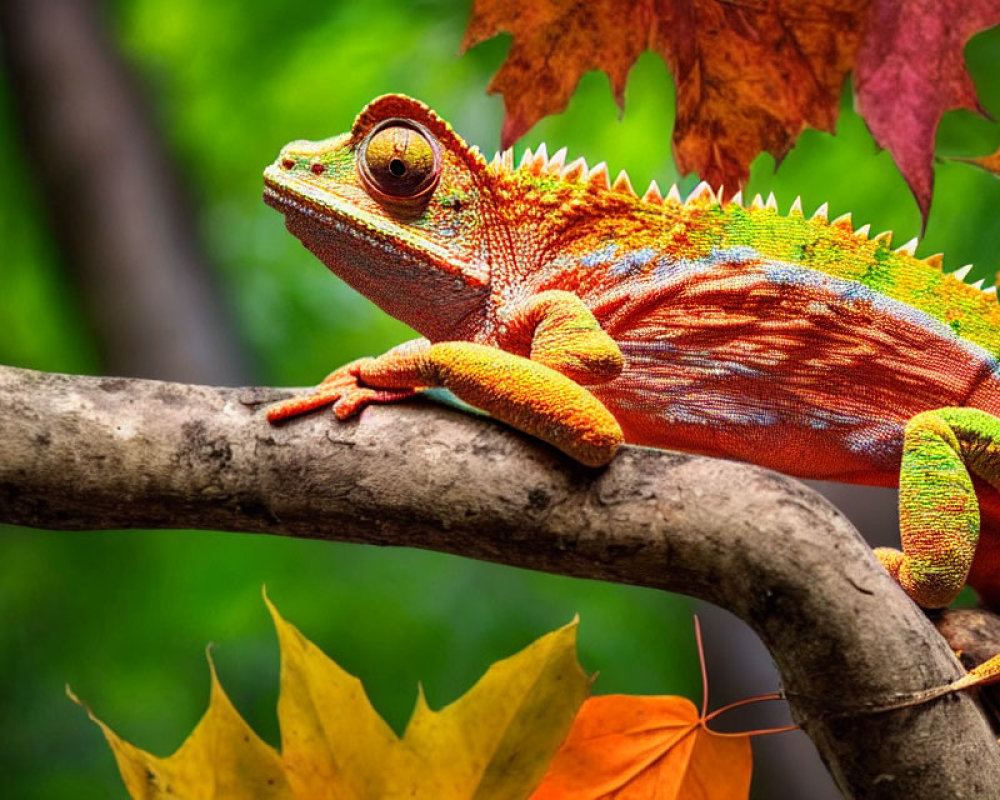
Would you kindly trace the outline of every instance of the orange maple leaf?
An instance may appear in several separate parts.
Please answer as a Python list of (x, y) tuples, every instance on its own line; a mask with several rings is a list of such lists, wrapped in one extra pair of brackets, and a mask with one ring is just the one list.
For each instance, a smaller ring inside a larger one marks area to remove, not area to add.
[(751, 736), (785, 732), (796, 729), (796, 725), (731, 734), (712, 731), (707, 723), (731, 709), (762, 701), (782, 699), (778, 693), (737, 701), (707, 714), (709, 699), (707, 670), (699, 619), (695, 615), (694, 626), (702, 680), (702, 705), (700, 713), (689, 699), (677, 696), (643, 696), (613, 695), (593, 697), (584, 702), (567, 737), (553, 759), (541, 784), (529, 800), (747, 800), (752, 772)]
[(752, 760), (749, 734), (719, 734), (708, 729), (705, 718), (688, 699), (674, 696), (654, 697), (609, 695), (589, 698), (582, 707), (567, 738), (553, 760), (545, 777), (530, 800), (640, 800), (682, 800), (688, 798), (703, 800), (746, 800), (751, 780)]
[(673, 146), (677, 168), (684, 174), (695, 172), (712, 186), (743, 188), (751, 161), (764, 150), (780, 161), (806, 126), (833, 132), (847, 72), (855, 70), (859, 106), (877, 142), (891, 152), (926, 218), (931, 199), (934, 138), (941, 115), (952, 107), (980, 110), (962, 57), (962, 47), (975, 32), (1000, 23), (1000, 4), (995, 0), (945, 0), (932, 4), (898, 0), (769, 0), (589, 0), (475, 0), (463, 50), (505, 31), (514, 37), (508, 57), (489, 85), (489, 92), (503, 94), (506, 113), (500, 143), (506, 149), (544, 116), (564, 110), (581, 76), (590, 69), (607, 72), (618, 107), (623, 107), (626, 78), (633, 63), (645, 49), (659, 53), (674, 74), (678, 94)]
[(991, 154), (966, 158), (957, 158), (953, 160), (963, 161), (972, 164), (996, 175), (1000, 178), (1000, 148)]

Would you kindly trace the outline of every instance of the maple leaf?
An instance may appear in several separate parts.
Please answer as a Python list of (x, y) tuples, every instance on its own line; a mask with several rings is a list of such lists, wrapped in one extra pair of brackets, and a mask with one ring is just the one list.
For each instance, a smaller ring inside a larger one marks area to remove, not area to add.
[(589, 698), (582, 707), (568, 737), (553, 760), (548, 773), (530, 800), (638, 800), (646, 798), (661, 800), (747, 800), (752, 770), (750, 735), (718, 734), (708, 729), (704, 718), (689, 699), (673, 696), (648, 696), (607, 695)]
[(966, 162), (992, 173), (1000, 178), (1000, 149), (999, 149), (991, 154), (981, 156), (965, 158), (954, 158), (953, 160)]
[(207, 712), (181, 747), (170, 757), (160, 758), (132, 745), (121, 738), (76, 697), (67, 687), (68, 696), (86, 709), (91, 719), (100, 727), (112, 750), (124, 783), (131, 797), (152, 800), (178, 797), (193, 800), (204, 798), (225, 798), (229, 800), (292, 800), (293, 795), (277, 752), (257, 736), (237, 712), (218, 681), (214, 666), (209, 656), (211, 680), (210, 701)]
[(107, 738), (130, 796), (150, 800), (172, 797), (238, 800), (322, 800), (381, 800), (390, 796), (418, 800), (521, 800), (539, 783), (589, 689), (590, 681), (576, 659), (576, 621), (544, 636), (514, 656), (494, 664), (464, 696), (440, 711), (430, 710), (421, 692), (404, 736), (399, 738), (371, 706), (360, 681), (339, 667), (278, 613), (265, 595), (278, 635), (282, 659), (278, 712), (282, 741), (281, 754), (257, 737), (226, 697), (210, 660), (211, 690), (209, 709), (190, 736), (173, 755), (162, 759), (128, 743), (88, 710)]
[(857, 55), (855, 86), (858, 109), (879, 145), (888, 149), (914, 194), (924, 220), (928, 215), (933, 186), (933, 150), (940, 119), (947, 110), (962, 108), (982, 113), (971, 78), (964, 64), (963, 47), (975, 33), (1000, 23), (1000, 3), (996, 0), (938, 0), (931, 4), (906, 0), (873, 0), (867, 28)]
[(713, 732), (707, 723), (731, 709), (754, 703), (782, 698), (778, 693), (737, 701), (708, 714), (709, 686), (699, 619), (695, 615), (694, 628), (702, 681), (702, 703), (700, 713), (689, 699), (676, 696), (642, 696), (612, 695), (589, 698), (583, 705), (567, 737), (552, 762), (548, 772), (530, 800), (693, 800), (747, 800), (752, 772), (751, 736), (785, 732), (798, 728), (794, 725), (735, 734)]
[(564, 0), (475, 0), (462, 50), (505, 31), (514, 37), (508, 56), (488, 88), (503, 95), (506, 113), (500, 143), (506, 149), (542, 117), (563, 111), (582, 74), (592, 69), (607, 72), (617, 104), (623, 108), (626, 77), (637, 57), (647, 49), (659, 53), (674, 74), (678, 94), (673, 149), (679, 171), (695, 172), (712, 186), (743, 187), (751, 161), (766, 150), (780, 161), (806, 126), (833, 132), (840, 94), (849, 70), (855, 70), (859, 106), (877, 142), (891, 152), (926, 219), (932, 188), (933, 145), (939, 119), (948, 108), (979, 108), (962, 56), (962, 46), (976, 32), (1000, 23), (1000, 4), (995, 0), (947, 0), (933, 4), (911, 0), (787, 0), (732, 2), (715, 0)]
[(452, 800), (525, 797), (538, 784), (588, 691), (590, 681), (577, 662), (575, 651), (576, 621), (543, 637), (516, 655), (494, 664), (467, 694), (439, 712), (429, 709), (421, 693), (404, 735), (400, 740), (371, 707), (357, 678), (351, 677), (283, 619), (268, 601), (278, 632), (282, 653), (281, 684), (278, 712), (282, 735), (282, 752), (296, 797), (371, 800), (394, 797)]

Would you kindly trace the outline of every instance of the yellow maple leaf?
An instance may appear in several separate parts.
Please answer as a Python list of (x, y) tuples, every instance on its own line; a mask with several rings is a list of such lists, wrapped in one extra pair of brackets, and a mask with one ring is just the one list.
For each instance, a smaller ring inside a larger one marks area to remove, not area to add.
[(265, 595), (278, 635), (281, 652), (281, 686), (278, 709), (282, 746), (280, 754), (256, 736), (225, 696), (210, 661), (212, 688), (208, 711), (182, 747), (168, 758), (158, 758), (126, 742), (87, 709), (109, 742), (131, 797), (152, 800), (169, 797), (188, 800), (299, 799), (374, 800), (524, 800), (539, 783), (586, 696), (590, 682), (576, 659), (576, 621), (543, 637), (519, 653), (497, 663), (461, 698), (438, 712), (429, 708), (421, 692), (404, 736), (399, 738), (370, 705), (360, 681), (339, 667), (278, 613)]
[(132, 798), (146, 800), (165, 798), (193, 800), (290, 800), (295, 797), (286, 779), (280, 757), (276, 751), (254, 733), (233, 706), (218, 680), (212, 661), (209, 656), (211, 680), (210, 700), (208, 710), (182, 746), (171, 757), (159, 758), (123, 740), (67, 688), (68, 696), (87, 710), (89, 716), (102, 730), (112, 750), (127, 790)]

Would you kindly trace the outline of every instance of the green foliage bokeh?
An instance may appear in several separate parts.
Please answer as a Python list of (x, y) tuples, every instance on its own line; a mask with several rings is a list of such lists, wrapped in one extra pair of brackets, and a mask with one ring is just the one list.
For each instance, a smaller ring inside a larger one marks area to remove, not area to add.
[[(262, 583), (286, 617), (366, 683), (375, 706), (399, 729), (408, 715), (419, 679), (435, 707), (456, 698), (489, 664), (581, 613), (581, 661), (601, 674), (597, 692), (696, 693), (695, 664), (686, 601), (649, 591), (536, 574), (429, 553), (207, 532), (52, 533), (2, 527), (0, 534), (0, 768), (9, 797), (124, 797), (111, 756), (96, 728), (62, 694), (67, 682), (127, 739), (160, 755), (176, 748), (204, 711), (209, 683), (202, 648), (210, 640), (223, 683), (251, 725), (276, 745), (277, 645), (259, 594)], [(483, 90), (506, 52), (507, 39), (492, 40), (459, 59), (458, 50), (469, 7), (451, 0), (277, 3), (179, 0), (118, 0), (110, 16), (117, 40), (147, 89), (171, 152), (196, 202), (201, 230), (241, 334), (249, 344), (262, 383), (308, 385), (347, 359), (382, 352), (410, 334), (331, 275), (285, 231), (280, 216), (262, 204), (260, 172), (289, 139), (325, 137), (346, 129), (362, 106), (377, 94), (396, 90), (424, 99), (484, 152), (496, 149), (503, 103)], [(7, 85), (0, 80), (0, 150), (4, 162), (0, 222), (0, 363), (55, 371), (100, 373), (96, 344), (46, 231), (45, 218), (16, 134)], [(834, 215), (851, 210), (857, 223), (899, 231), (900, 242), (920, 232), (917, 209), (887, 154), (879, 154), (847, 99), (837, 138), (808, 131), (777, 173), (766, 155), (755, 166), (750, 191), (776, 191), (782, 210), (800, 193), (808, 210), (827, 200)], [(677, 178), (669, 153), (673, 84), (660, 59), (646, 54), (630, 76), (626, 114), (620, 122), (603, 75), (587, 75), (566, 114), (544, 121), (519, 145), (569, 145), (570, 153), (629, 170), (637, 189), (654, 176), (664, 188)], [(972, 260), (992, 283), (1000, 234), (997, 180), (962, 164), (946, 163), (938, 167), (938, 184), (923, 254), (944, 250), (947, 270)], [(968, 154), (996, 149), (998, 126), (963, 113), (945, 118), (939, 151)], [(1000, 41), (996, 31), (977, 37), (968, 50), (975, 76), (996, 75)], [(1000, 115), (1000, 81), (978, 80), (985, 107)]]

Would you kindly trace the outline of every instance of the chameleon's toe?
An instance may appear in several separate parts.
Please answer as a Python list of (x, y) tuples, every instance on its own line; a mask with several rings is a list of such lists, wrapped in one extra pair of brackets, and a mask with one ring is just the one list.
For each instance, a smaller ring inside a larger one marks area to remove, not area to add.
[(940, 608), (948, 606), (954, 599), (964, 583), (964, 576), (958, 576), (947, 570), (940, 571), (929, 569), (920, 570), (918, 562), (896, 549), (881, 547), (874, 550), (876, 557), (911, 599), (923, 608)]
[(365, 363), (372, 360), (366, 358), (357, 360), (341, 367), (328, 375), (312, 392), (291, 398), (273, 405), (266, 410), (268, 422), (275, 423), (334, 404), (352, 390), (358, 388), (358, 380), (356, 372)]
[(356, 385), (341, 391), (340, 397), (333, 406), (333, 413), (338, 420), (345, 420), (359, 413), (369, 405), (391, 403), (406, 399), (419, 393), (414, 389), (380, 389), (363, 386)]
[(883, 547), (878, 547), (873, 550), (875, 556), (890, 575), (899, 583), (899, 574), (905, 557), (903, 553), (895, 548)]
[(339, 387), (326, 387), (321, 385), (317, 390), (309, 394), (293, 397), (268, 407), (266, 411), (266, 419), (273, 424), (297, 416), (308, 413), (319, 408), (335, 403), (343, 393), (343, 389)]

